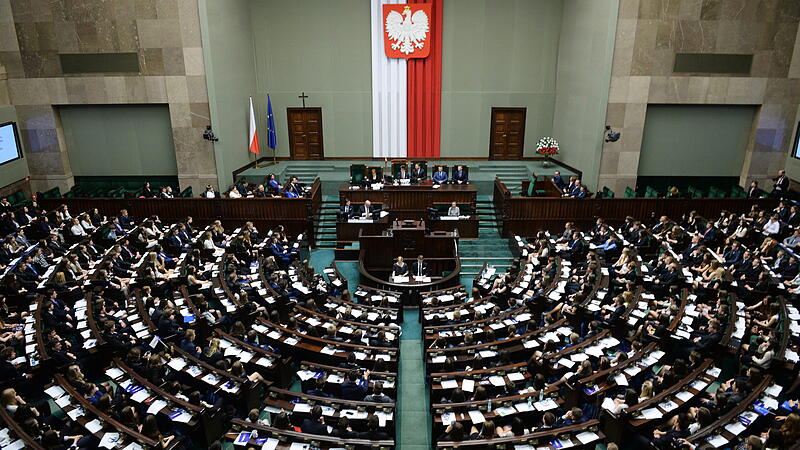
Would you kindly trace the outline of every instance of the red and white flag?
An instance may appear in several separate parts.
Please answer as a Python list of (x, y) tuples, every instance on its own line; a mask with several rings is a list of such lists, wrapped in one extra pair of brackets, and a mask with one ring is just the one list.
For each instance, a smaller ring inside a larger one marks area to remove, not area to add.
[(258, 154), (260, 153), (257, 132), (254, 110), (253, 106), (252, 97), (250, 97), (249, 104), (249, 150), (251, 153)]

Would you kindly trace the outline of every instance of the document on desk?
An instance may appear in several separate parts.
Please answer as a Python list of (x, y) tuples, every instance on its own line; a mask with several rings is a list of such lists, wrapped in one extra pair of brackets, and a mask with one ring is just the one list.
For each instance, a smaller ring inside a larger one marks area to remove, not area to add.
[(475, 383), (474, 380), (470, 379), (466, 379), (462, 380), (462, 390), (466, 392), (473, 392)]
[(691, 400), (694, 396), (691, 392), (687, 391), (681, 391), (676, 394), (675, 397), (685, 403)]
[(585, 432), (582, 432), (575, 436), (582, 444), (587, 444), (594, 441), (599, 440), (599, 435), (593, 432), (589, 431)]
[(477, 410), (473, 410), (468, 413), (471, 420), (473, 424), (479, 424), (485, 422), (485, 418), (481, 412)]
[(715, 434), (707, 438), (707, 442), (715, 448), (718, 448), (724, 446), (728, 444), (728, 440), (724, 437), (718, 434)]
[(94, 420), (88, 422), (83, 426), (92, 434), (93, 434), (101, 430), (102, 429), (102, 425), (99, 419), (92, 419)]
[(155, 415), (165, 407), (167, 406), (167, 402), (165, 400), (159, 399), (155, 399), (147, 409), (147, 413)]
[(458, 383), (457, 380), (443, 380), (441, 383), (441, 387), (444, 389), (453, 389), (458, 387)]
[(734, 422), (724, 426), (725, 430), (736, 436), (740, 435), (741, 433), (745, 431), (747, 427), (739, 421), (738, 420)]
[(554, 399), (550, 398), (545, 399), (534, 403), (534, 406), (537, 411), (546, 411), (558, 408), (558, 403)]
[(280, 442), (278, 439), (272, 438), (268, 438), (261, 448), (261, 450), (274, 450), (276, 449)]
[(111, 449), (115, 447), (120, 439), (120, 434), (115, 432), (106, 432), (103, 436), (100, 442), (99, 446), (103, 448)]

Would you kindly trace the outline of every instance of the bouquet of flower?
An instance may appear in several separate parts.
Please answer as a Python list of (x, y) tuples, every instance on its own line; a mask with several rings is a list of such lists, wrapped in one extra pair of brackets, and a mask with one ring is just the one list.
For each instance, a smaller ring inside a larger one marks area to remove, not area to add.
[(542, 137), (538, 142), (536, 148), (536, 152), (546, 157), (552, 156), (558, 154), (559, 146), (558, 142), (554, 138), (550, 137)]

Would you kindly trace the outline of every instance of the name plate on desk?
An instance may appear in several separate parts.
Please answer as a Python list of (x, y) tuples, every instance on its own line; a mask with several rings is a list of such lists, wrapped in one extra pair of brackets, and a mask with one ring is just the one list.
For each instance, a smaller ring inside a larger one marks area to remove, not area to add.
[(415, 276), (413, 277), (415, 282), (427, 283), (431, 282), (431, 278), (426, 276)]
[(439, 219), (442, 220), (448, 220), (452, 221), (459, 220), (467, 220), (472, 216), (440, 216)]
[(373, 219), (355, 218), (350, 218), (349, 220), (348, 218), (348, 223), (373, 223)]
[(392, 278), (392, 281), (395, 283), (406, 283), (410, 281), (410, 278), (407, 276), (396, 276)]
[(372, 190), (379, 190), (383, 188), (383, 184), (381, 183), (375, 183), (370, 186)]

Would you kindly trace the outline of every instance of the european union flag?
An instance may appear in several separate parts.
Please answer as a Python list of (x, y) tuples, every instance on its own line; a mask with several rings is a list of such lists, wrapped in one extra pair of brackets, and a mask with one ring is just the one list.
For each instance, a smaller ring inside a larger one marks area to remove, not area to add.
[(276, 133), (273, 112), (270, 97), (268, 93), (268, 117), (267, 121), (268, 133), (268, 147), (274, 151), (277, 145)]

